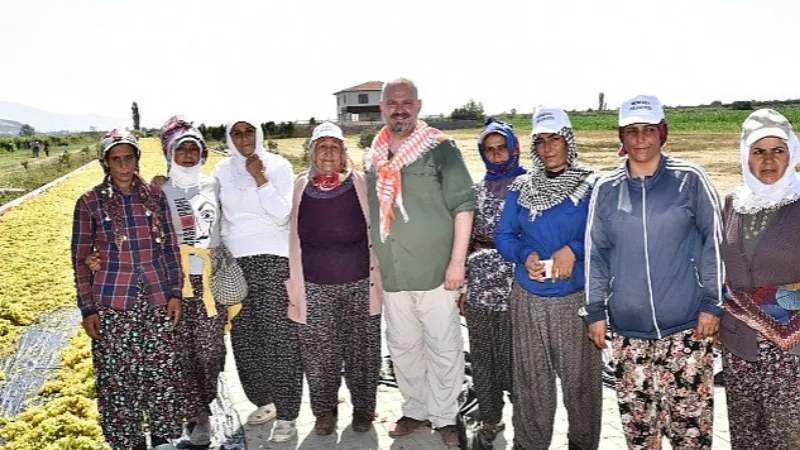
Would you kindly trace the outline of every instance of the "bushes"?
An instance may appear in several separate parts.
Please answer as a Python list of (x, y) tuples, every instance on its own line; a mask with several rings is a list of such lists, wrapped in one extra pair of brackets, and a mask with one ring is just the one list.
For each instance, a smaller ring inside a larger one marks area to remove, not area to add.
[(366, 129), (361, 131), (359, 135), (358, 147), (363, 150), (369, 149), (371, 146), (376, 134), (377, 133), (375, 129)]
[(730, 108), (734, 110), (753, 110), (753, 105), (751, 101), (735, 101), (731, 103)]
[(80, 134), (58, 135), (38, 135), (34, 137), (28, 136), (24, 136), (0, 138), (0, 151), (11, 153), (17, 150), (29, 150), (31, 141), (36, 140), (42, 144), (48, 143), (53, 147), (65, 147), (73, 144), (88, 143), (95, 143), (100, 137), (95, 133), (82, 133)]

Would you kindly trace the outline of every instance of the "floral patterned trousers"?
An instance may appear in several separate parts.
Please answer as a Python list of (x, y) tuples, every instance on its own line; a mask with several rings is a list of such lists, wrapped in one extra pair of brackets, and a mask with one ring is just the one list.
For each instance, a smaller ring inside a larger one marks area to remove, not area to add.
[(172, 329), (172, 321), (167, 315), (167, 306), (154, 307), (149, 305), (140, 285), (139, 297), (131, 310), (122, 311), (104, 307), (99, 308), (102, 336), (100, 341), (93, 341), (92, 349), (100, 422), (106, 440), (113, 450), (130, 449), (144, 440), (142, 426), (145, 416), (151, 435), (167, 439), (178, 438), (182, 432), (182, 370), (180, 358), (179, 332)]
[(732, 450), (793, 450), (800, 449), (800, 355), (783, 351), (768, 340), (759, 335), (759, 357), (757, 361), (747, 361), (739, 358), (728, 351), (724, 349), (724, 377), (727, 400)]
[(651, 340), (629, 338), (618, 335), (614, 337), (613, 350), (616, 368), (618, 402), (623, 430), (630, 450), (648, 450), (661, 449), (663, 436), (668, 438), (674, 450), (711, 449), (713, 433), (713, 342), (711, 338), (700, 340), (693, 338), (693, 330), (687, 330), (661, 339)]

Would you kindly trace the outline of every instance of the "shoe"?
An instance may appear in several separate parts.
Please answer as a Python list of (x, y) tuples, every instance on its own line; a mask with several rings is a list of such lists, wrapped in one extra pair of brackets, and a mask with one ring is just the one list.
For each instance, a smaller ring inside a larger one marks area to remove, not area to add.
[(273, 403), (256, 408), (247, 418), (247, 423), (251, 425), (263, 424), (275, 418), (276, 416), (276, 409)]
[(210, 444), (210, 422), (197, 422), (194, 426), (191, 432), (189, 437), (189, 441), (192, 445), (199, 446), (204, 446)]
[(333, 411), (329, 411), (318, 417), (315, 424), (315, 431), (317, 435), (323, 436), (330, 435), (334, 430), (336, 428), (337, 418)]
[(497, 435), (505, 429), (505, 423), (501, 422), (495, 423), (485, 422), (479, 427), (478, 433), (484, 437), (486, 441), (491, 442), (497, 437)]
[(447, 426), (440, 427), (436, 429), (440, 434), (445, 445), (449, 447), (455, 446), (459, 446), (460, 443), (458, 433), (458, 429), (456, 425), (445, 425)]
[(354, 412), (353, 417), (352, 425), (352, 429), (356, 432), (363, 433), (368, 431), (372, 428), (374, 417), (375, 416), (357, 412)]
[(389, 436), (393, 438), (409, 435), (419, 428), (425, 426), (430, 427), (431, 423), (427, 420), (418, 420), (407, 416), (403, 416), (395, 423), (393, 428), (388, 432)]
[(297, 434), (296, 425), (294, 420), (289, 421), (283, 420), (277, 420), (274, 425), (272, 433), (271, 440), (275, 442), (284, 442), (289, 440)]

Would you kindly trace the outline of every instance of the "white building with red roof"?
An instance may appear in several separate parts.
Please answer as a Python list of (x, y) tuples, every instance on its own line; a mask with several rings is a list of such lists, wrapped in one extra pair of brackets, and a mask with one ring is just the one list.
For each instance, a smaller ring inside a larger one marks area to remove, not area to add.
[(339, 122), (377, 122), (382, 120), (380, 113), (379, 106), (380, 97), (383, 85), (383, 81), (369, 81), (334, 93), (337, 100), (337, 117)]

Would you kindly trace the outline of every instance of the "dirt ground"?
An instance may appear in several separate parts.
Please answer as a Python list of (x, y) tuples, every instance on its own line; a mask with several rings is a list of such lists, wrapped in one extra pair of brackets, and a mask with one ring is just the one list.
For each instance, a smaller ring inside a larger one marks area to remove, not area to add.
[[(665, 150), (671, 155), (697, 163), (704, 167), (714, 183), (721, 197), (730, 192), (742, 183), (739, 153), (739, 133), (671, 133)], [(594, 131), (577, 133), (579, 160), (602, 174), (614, 169), (620, 165), (621, 161), (617, 156), (619, 145), (618, 137), (615, 132)], [(464, 155), (471, 173), (475, 179), (483, 175), (483, 164), (477, 152), (476, 140), (480, 130), (454, 130), (449, 133), (455, 140)], [(295, 161), (302, 157), (304, 139), (278, 139), (278, 151)], [(349, 153), (356, 166), (361, 167), (364, 152), (357, 147), (357, 136), (347, 137)], [(520, 136), (523, 155), (522, 161), (524, 166), (529, 166), (530, 137), (526, 135)]]

